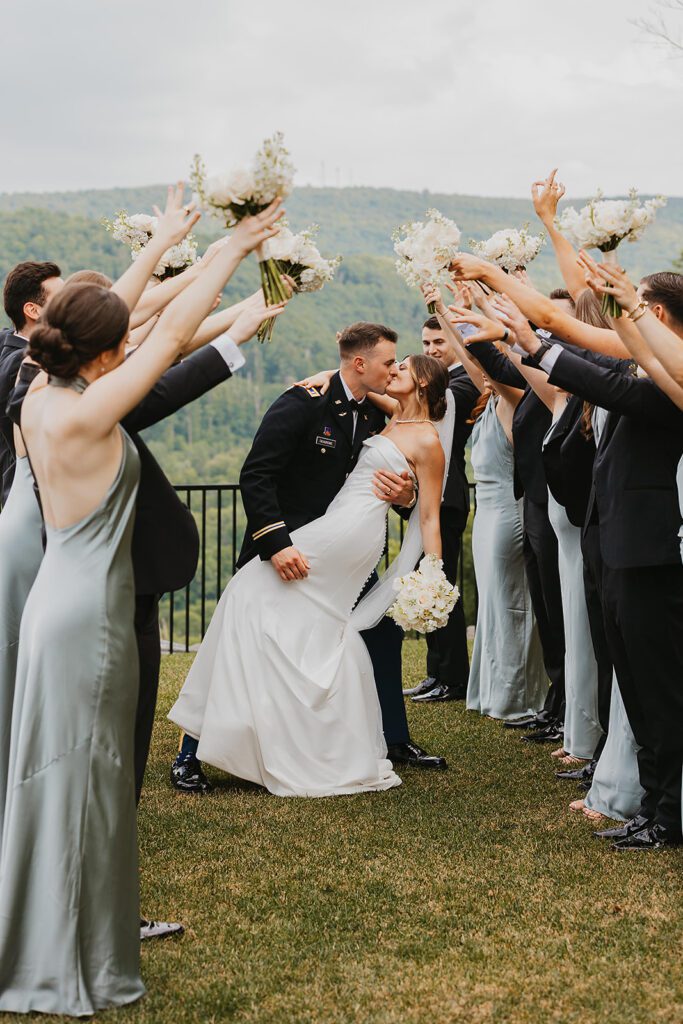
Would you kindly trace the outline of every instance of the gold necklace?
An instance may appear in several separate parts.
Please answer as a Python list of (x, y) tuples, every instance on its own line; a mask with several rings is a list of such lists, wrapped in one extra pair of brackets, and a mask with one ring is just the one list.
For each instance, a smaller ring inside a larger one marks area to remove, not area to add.
[(419, 423), (424, 423), (433, 422), (428, 418), (426, 419), (398, 419), (394, 422), (398, 424)]

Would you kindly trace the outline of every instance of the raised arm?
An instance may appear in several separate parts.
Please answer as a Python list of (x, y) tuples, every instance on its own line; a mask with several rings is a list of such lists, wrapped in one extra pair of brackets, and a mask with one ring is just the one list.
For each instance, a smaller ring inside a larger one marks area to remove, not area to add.
[(614, 330), (598, 328), (580, 321), (562, 311), (550, 299), (533, 289), (523, 284), (494, 265), (470, 254), (460, 253), (454, 260), (451, 267), (456, 279), (481, 280), (495, 291), (506, 293), (532, 323), (579, 347), (619, 358), (629, 358), (629, 353)]
[(448, 309), (443, 299), (440, 289), (436, 286), (425, 286), (422, 291), (427, 303), (434, 302), (436, 309), (436, 315), (444, 331), (451, 340), (470, 379), (480, 393), (485, 389), (486, 384), (483, 372), (480, 365), (473, 359), (469, 352), (462, 336), (454, 322), (450, 318)]
[(177, 297), (166, 309), (148, 338), (132, 357), (112, 371), (94, 381), (78, 402), (79, 414), (85, 428), (104, 436), (132, 409), (138, 404), (165, 370), (181, 355), (212, 306), (215, 298), (244, 257), (266, 239), (277, 233), (276, 222), (282, 214), (279, 198), (260, 214), (243, 219), (234, 231), (230, 239), (192, 285)]
[[(510, 331), (508, 342), (515, 343), (523, 349), (523, 339), (529, 344), (538, 339), (529, 322), (515, 304), (503, 293), (494, 298), (493, 305), (502, 323)], [(556, 388), (549, 384), (547, 375), (541, 370), (527, 366), (522, 361), (522, 354), (510, 351), (510, 357), (514, 364), (539, 398), (551, 412), (554, 412), (557, 395)]]
[(553, 247), (558, 265), (568, 291), (575, 301), (586, 286), (585, 278), (577, 264), (577, 254), (570, 242), (558, 231), (555, 225), (558, 203), (565, 193), (565, 185), (555, 181), (557, 167), (550, 172), (546, 179), (534, 182), (531, 188), (531, 196), (536, 214), (544, 226)]
[(266, 318), (266, 306), (262, 288), (247, 298), (205, 318), (198, 328), (184, 353), (188, 354), (209, 343), (230, 330), (243, 313), (252, 312), (256, 315), (261, 314), (261, 321)]
[(420, 500), (419, 504), (421, 532), (424, 552), (442, 558), (442, 545), (440, 527), (440, 516), (445, 460), (443, 449), (438, 438), (430, 431), (416, 461), (416, 473), (419, 486)]
[[(169, 186), (165, 211), (161, 213), (158, 208), (154, 207), (158, 220), (156, 231), (138, 257), (112, 286), (112, 291), (120, 296), (132, 313), (141, 297), (159, 260), (168, 249), (182, 241), (200, 217), (199, 213), (194, 211), (194, 203), (183, 205), (184, 184), (180, 181), (175, 187)], [(131, 322), (131, 327), (135, 328), (144, 322), (149, 316)]]

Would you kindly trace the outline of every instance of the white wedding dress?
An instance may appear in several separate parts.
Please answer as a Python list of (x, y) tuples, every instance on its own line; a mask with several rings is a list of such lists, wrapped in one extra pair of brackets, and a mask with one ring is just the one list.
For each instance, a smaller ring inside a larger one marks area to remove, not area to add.
[(388, 505), (373, 495), (372, 480), (378, 468), (400, 473), (410, 469), (404, 455), (385, 434), (366, 439), (359, 461), (324, 515), (292, 533), (292, 541), (311, 564), (307, 579), (284, 583), (269, 562), (255, 557), (233, 577), (222, 596), (203, 642), (169, 718), (199, 742), (197, 758), (236, 776), (257, 783), (278, 796), (319, 797), (388, 789), (402, 783), (388, 759), (371, 659), (359, 632), (378, 622), (394, 600), (392, 578), (415, 567), (421, 550), (418, 510), (413, 513), (401, 553), (385, 576), (353, 610), (359, 595), (379, 560), (384, 547)]

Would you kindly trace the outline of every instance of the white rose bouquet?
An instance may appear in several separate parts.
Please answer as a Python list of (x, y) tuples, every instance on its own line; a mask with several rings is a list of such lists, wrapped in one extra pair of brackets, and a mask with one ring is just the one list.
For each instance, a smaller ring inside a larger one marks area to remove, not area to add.
[[(450, 220), (434, 209), (429, 209), (426, 214), (427, 220), (423, 222), (414, 222), (402, 225), (393, 234), (394, 250), (398, 257), (395, 265), (398, 272), (409, 285), (437, 284), (448, 277), (447, 271), (451, 261), (459, 251), (461, 233), (454, 221)], [(435, 303), (428, 303), (429, 314), (435, 314)]]
[(433, 554), (427, 554), (420, 562), (418, 569), (394, 581), (394, 588), (397, 592), (397, 599), (387, 613), (402, 628), (407, 631), (412, 629), (422, 633), (429, 633), (444, 626), (459, 597), (459, 590), (448, 581), (443, 570), (443, 562)]
[[(113, 221), (105, 219), (102, 223), (117, 241), (121, 241), (129, 247), (133, 262), (139, 257), (156, 230), (157, 217), (145, 214), (128, 215), (127, 211), (123, 210), (117, 212)], [(190, 233), (183, 241), (167, 250), (155, 267), (154, 276), (161, 280), (179, 273), (198, 261), (197, 242)]]
[(545, 241), (545, 234), (534, 236), (529, 233), (527, 224), (521, 229), (503, 229), (496, 232), (487, 240), (479, 242), (470, 239), (470, 246), (476, 254), (508, 271), (512, 271), (524, 268), (537, 257)]
[[(597, 248), (607, 255), (604, 262), (617, 264), (616, 249), (623, 240), (634, 242), (641, 237), (646, 226), (654, 220), (657, 210), (667, 204), (663, 196), (655, 197), (640, 204), (637, 189), (630, 189), (629, 199), (605, 200), (600, 190), (579, 212), (573, 207), (567, 207), (557, 221), (558, 229), (579, 249)], [(613, 317), (620, 316), (620, 309), (612, 295), (604, 295), (603, 300), (603, 313)]]
[(287, 275), (292, 281), (297, 292), (312, 292), (322, 289), (325, 284), (333, 279), (336, 270), (342, 261), (342, 256), (327, 259), (322, 256), (314, 241), (314, 237), (319, 229), (316, 224), (303, 231), (295, 234), (290, 229), (288, 225), (281, 222), (280, 232), (264, 246), (267, 257), (275, 260), (281, 273)]
[[(201, 155), (195, 155), (190, 178), (198, 205), (222, 221), (226, 228), (234, 227), (243, 217), (260, 213), (277, 197), (286, 198), (292, 191), (295, 170), (283, 141), (283, 133), (277, 132), (262, 144), (251, 165), (236, 167), (226, 173), (208, 177)], [(259, 257), (262, 286), (267, 306), (289, 299), (289, 293), (275, 262), (260, 250)], [(271, 337), (274, 323), (273, 319), (264, 322), (259, 329), (258, 336), (261, 341)]]

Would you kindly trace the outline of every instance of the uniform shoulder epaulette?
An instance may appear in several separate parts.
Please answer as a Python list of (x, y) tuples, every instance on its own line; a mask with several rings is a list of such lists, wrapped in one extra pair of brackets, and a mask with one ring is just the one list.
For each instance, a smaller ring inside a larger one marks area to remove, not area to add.
[(307, 386), (300, 384), (294, 385), (300, 388), (306, 392), (310, 397), (315, 398), (319, 398), (323, 396), (319, 388)]

